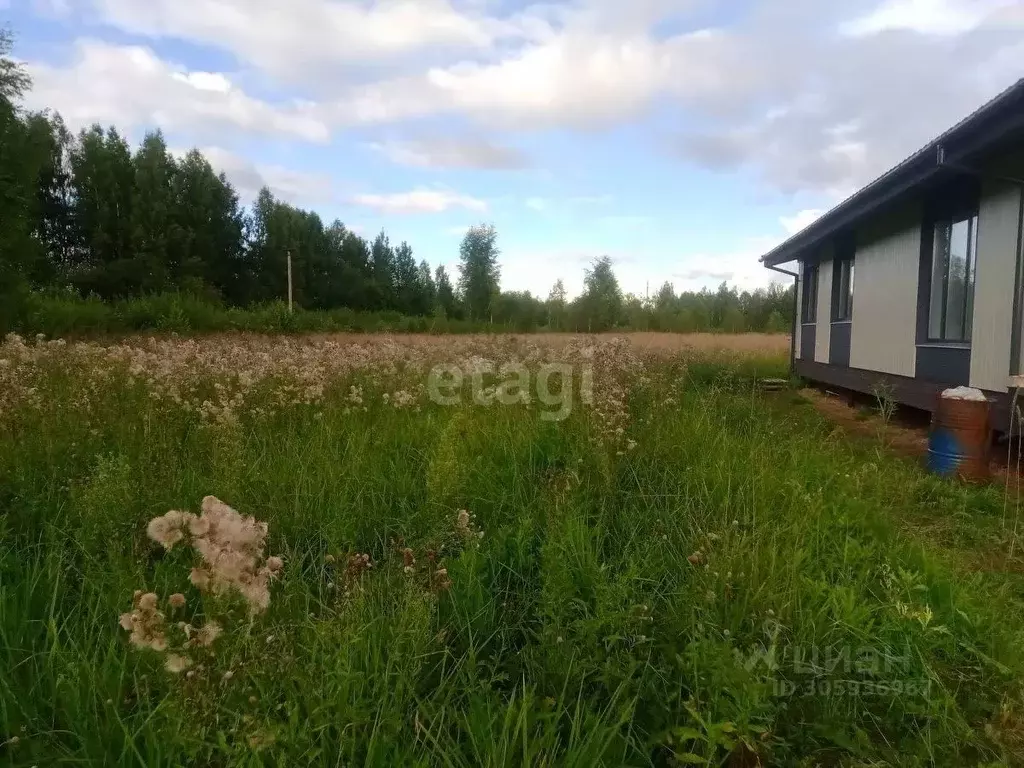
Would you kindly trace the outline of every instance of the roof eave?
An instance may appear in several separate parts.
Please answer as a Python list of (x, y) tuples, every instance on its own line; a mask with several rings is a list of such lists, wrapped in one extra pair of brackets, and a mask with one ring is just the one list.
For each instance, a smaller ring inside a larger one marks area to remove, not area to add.
[(766, 266), (774, 266), (799, 259), (805, 251), (818, 246), (823, 240), (856, 223), (885, 205), (897, 199), (940, 174), (943, 170), (942, 166), (933, 161), (915, 169), (899, 179), (895, 179), (878, 189), (875, 193), (860, 200), (854, 199), (837, 207), (759, 259)]
[(883, 206), (925, 184), (951, 168), (942, 162), (947, 149), (953, 149), (952, 160), (966, 159), (1010, 137), (1024, 136), (1024, 78), (1002, 93), (884, 175), (829, 211), (815, 222), (759, 259), (764, 266), (774, 266), (798, 259), (840, 230), (851, 227)]

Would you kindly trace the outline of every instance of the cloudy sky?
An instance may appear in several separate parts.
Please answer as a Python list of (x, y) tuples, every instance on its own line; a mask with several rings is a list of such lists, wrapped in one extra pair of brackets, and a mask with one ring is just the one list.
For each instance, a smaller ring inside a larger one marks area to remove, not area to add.
[(394, 240), (408, 239), (419, 258), (455, 265), (459, 238), (469, 224), (495, 223), (503, 253), (503, 287), (545, 294), (558, 277), (577, 292), (585, 263), (600, 254), (612, 255), (625, 290), (641, 293), (671, 279), (679, 290), (729, 281), (750, 288), (772, 279), (756, 262), (760, 254), (920, 146), (1024, 74), (1024, 0), (551, 0), (537, 4), (525, 0), (0, 0), (0, 23), (10, 25), (35, 82), (28, 106), (56, 108), (76, 128), (96, 121), (116, 124), (135, 144), (149, 127), (161, 126), (172, 149), (199, 148), (234, 181), (246, 201), (265, 183), (280, 197), (371, 235), (384, 226)]

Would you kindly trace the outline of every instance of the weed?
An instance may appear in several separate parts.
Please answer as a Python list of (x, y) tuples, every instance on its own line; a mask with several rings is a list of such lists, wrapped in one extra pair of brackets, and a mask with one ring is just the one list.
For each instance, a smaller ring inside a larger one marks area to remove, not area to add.
[[(791, 397), (751, 398), (749, 381), (786, 375), (782, 353), (650, 350), (608, 339), (446, 338), (443, 343), (369, 337), (352, 340), (227, 336), (204, 340), (141, 339), (108, 345), (10, 339), (0, 350), (0, 754), (14, 764), (195, 765), (572, 765), (1021, 764), (1019, 681), (1024, 673), (1024, 611), (1013, 575), (958, 569), (943, 547), (1004, 547), (1010, 541), (966, 534), (999, 526), (997, 491), (946, 485), (911, 463), (837, 436), (819, 414)], [(546, 420), (536, 397), (509, 405), (431, 402), (423, 385), (433, 365), (483, 360), (540, 365), (589, 361), (594, 389), (560, 421)], [(910, 538), (906, 520), (923, 529), (928, 519), (957, 522), (933, 537)], [(210, 497), (199, 515), (184, 511), (209, 492), (228, 500), (251, 519)]]

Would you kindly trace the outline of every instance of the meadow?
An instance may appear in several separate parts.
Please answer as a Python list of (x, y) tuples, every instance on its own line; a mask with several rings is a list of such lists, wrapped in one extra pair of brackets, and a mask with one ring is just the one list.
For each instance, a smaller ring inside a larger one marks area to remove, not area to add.
[(636, 336), (171, 336), (100, 343), (7, 337), (0, 353), (0, 765), (333, 766), (1024, 765), (1024, 588), (1011, 531), (1016, 508), (999, 487), (968, 487), (934, 478), (875, 438), (845, 435), (794, 391), (761, 394), (757, 378), (787, 376), (788, 339), (769, 336)]

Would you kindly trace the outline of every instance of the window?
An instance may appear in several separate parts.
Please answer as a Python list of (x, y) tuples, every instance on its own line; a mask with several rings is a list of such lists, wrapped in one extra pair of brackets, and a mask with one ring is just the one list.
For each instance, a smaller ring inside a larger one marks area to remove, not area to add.
[(968, 342), (971, 338), (977, 251), (978, 215), (974, 214), (938, 221), (935, 226), (931, 274), (928, 332), (929, 340)]
[(836, 260), (834, 268), (833, 321), (851, 321), (853, 312), (854, 268), (854, 257), (849, 257)]
[(818, 289), (818, 264), (809, 264), (804, 267), (803, 275), (804, 274), (801, 318), (802, 316), (802, 322), (807, 324), (816, 322), (816, 316)]

